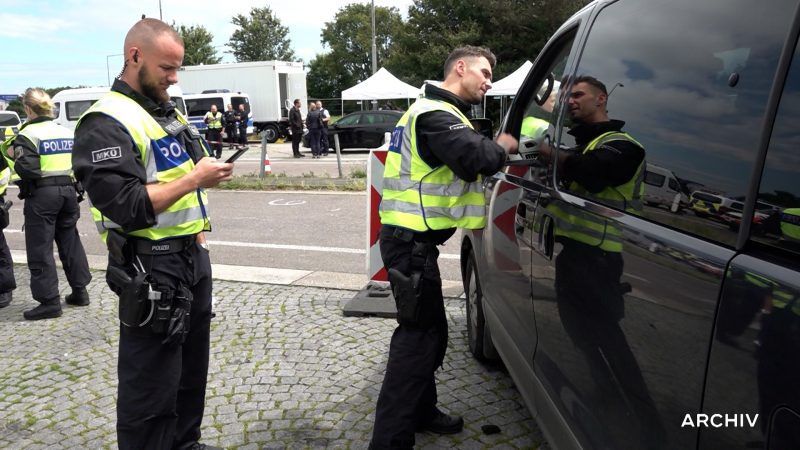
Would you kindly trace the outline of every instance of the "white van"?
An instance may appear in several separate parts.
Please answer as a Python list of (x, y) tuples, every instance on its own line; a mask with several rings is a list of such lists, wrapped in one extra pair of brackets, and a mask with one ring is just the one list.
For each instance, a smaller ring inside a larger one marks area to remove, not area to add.
[(199, 94), (186, 94), (184, 97), (186, 104), (188, 120), (199, 130), (203, 131), (207, 126), (204, 121), (205, 114), (210, 111), (211, 105), (216, 105), (218, 111), (224, 114), (229, 103), (234, 110), (238, 110), (239, 105), (243, 105), (248, 118), (248, 134), (253, 134), (253, 122), (250, 101), (248, 94), (239, 92), (230, 92), (226, 90), (221, 90), (218, 92), (213, 92), (205, 91)]
[(647, 162), (644, 177), (644, 200), (646, 204), (657, 206), (663, 206), (674, 212), (679, 212), (681, 205), (686, 206), (688, 203), (688, 197), (683, 191), (676, 175), (670, 170)]
[[(74, 129), (80, 116), (96, 101), (108, 92), (110, 88), (106, 86), (102, 87), (97, 87), (70, 89), (66, 89), (59, 92), (52, 98), (55, 105), (54, 115), (56, 123)], [(186, 115), (186, 107), (181, 88), (176, 85), (172, 85), (167, 90), (172, 100), (176, 105), (177, 109)]]

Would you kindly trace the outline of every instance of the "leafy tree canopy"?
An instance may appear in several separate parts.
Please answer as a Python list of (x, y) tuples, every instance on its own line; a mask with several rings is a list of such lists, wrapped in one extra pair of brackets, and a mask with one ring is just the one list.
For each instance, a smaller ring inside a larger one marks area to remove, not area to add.
[(217, 52), (212, 45), (213, 35), (202, 25), (193, 25), (188, 27), (184, 25), (177, 27), (173, 22), (173, 27), (178, 31), (184, 42), (184, 56), (183, 65), (217, 64), (221, 62), (221, 57), (217, 56)]
[(296, 61), (294, 51), (290, 48), (291, 42), (288, 37), (288, 28), (282, 25), (279, 19), (274, 15), (269, 6), (261, 8), (252, 8), (248, 17), (241, 14), (233, 16), (232, 23), (239, 28), (233, 32), (228, 44), (238, 62), (260, 61), (271, 60)]

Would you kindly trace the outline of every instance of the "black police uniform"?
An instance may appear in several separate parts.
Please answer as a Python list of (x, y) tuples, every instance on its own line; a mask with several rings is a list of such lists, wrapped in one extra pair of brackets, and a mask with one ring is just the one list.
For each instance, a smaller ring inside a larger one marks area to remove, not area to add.
[[(80, 210), (74, 181), (69, 176), (42, 177), (38, 150), (31, 141), (22, 135), (18, 135), (12, 145), (15, 156), (14, 170), (21, 177), (19, 197), (25, 200), (23, 211), (27, 260), (30, 276), (30, 287), (33, 298), (43, 305), (60, 305), (59, 284), (55, 261), (53, 257), (53, 241), (55, 241), (62, 266), (73, 293), (84, 292), (92, 277), (89, 271), (88, 261), (77, 230), (77, 225), (80, 215)], [(21, 129), (34, 124), (54, 120), (50, 117), (40, 116), (26, 123)]]
[[(12, 291), (16, 288), (16, 284), (11, 253), (4, 235), (3, 231), (8, 224), (8, 211), (3, 208), (0, 212), (0, 308), (8, 306), (12, 299)], [(0, 158), (0, 170), (4, 170), (8, 165), (4, 158)], [(5, 203), (5, 193), (0, 196), (0, 209)]]
[[(185, 449), (198, 443), (203, 416), (209, 355), (212, 281), (209, 254), (195, 242), (196, 235), (172, 241), (178, 252), (143, 251), (151, 241), (139, 240), (134, 250), (145, 269), (159, 286), (174, 292), (182, 286), (191, 293), (189, 330), (182, 344), (171, 345), (162, 343), (165, 337), (148, 327), (134, 328), (120, 325), (119, 363), (118, 370), (117, 430), (119, 449)], [(131, 138), (120, 123), (105, 114), (94, 113), (84, 117), (77, 129), (73, 162), (76, 176), (82, 181), (93, 205), (126, 231), (152, 227), (155, 223), (156, 215), (145, 187), (147, 174)], [(139, 94), (123, 81), (117, 79), (111, 89), (133, 99), (162, 125), (174, 122), (176, 115), (174, 108), (169, 102), (159, 105)], [(185, 130), (176, 137), (195, 162), (204, 154), (199, 135)], [(121, 147), (121, 156), (97, 162), (92, 162), (92, 151), (110, 146)], [(109, 270), (117, 266), (110, 257)]]
[(240, 117), (238, 126), (239, 140), (239, 144), (242, 146), (247, 146), (247, 135), (248, 119), (248, 115), (246, 111), (239, 111)]
[(237, 142), (238, 120), (238, 116), (235, 111), (231, 110), (226, 110), (224, 114), (225, 124), (225, 130), (227, 137), (229, 148), (233, 148)]
[[(407, 275), (414, 269), (423, 269), (422, 284), (423, 299), (417, 325), (400, 324), (392, 335), (385, 376), (377, 404), (375, 421), (370, 448), (377, 449), (414, 447), (414, 431), (423, 427), (438, 414), (434, 372), (443, 362), (447, 344), (447, 324), (437, 258), (439, 253), (435, 246), (442, 244), (455, 233), (456, 229), (432, 230), (425, 232), (414, 232), (385, 224), (380, 231), (380, 250), (386, 269), (395, 269)], [(432, 111), (419, 116), (416, 123), (417, 147), (420, 157), (432, 168), (445, 164), (461, 179), (468, 182), (475, 181), (479, 174), (489, 176), (500, 170), (506, 161), (506, 153), (498, 144), (463, 125), (455, 115), (443, 111)], [(448, 91), (427, 84), (426, 97), (451, 103), (468, 116), (472, 107)]]

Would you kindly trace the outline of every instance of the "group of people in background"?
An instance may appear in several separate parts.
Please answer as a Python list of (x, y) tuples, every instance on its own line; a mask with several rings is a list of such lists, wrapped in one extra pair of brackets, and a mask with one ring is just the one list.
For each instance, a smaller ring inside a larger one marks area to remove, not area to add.
[(308, 130), (308, 137), (309, 145), (312, 150), (312, 158), (318, 159), (323, 156), (328, 156), (330, 147), (328, 137), (328, 127), (330, 119), (330, 114), (328, 110), (324, 108), (321, 101), (310, 102), (308, 106), (308, 112), (305, 122), (302, 117), (301, 106), (301, 99), (294, 99), (293, 106), (289, 113), (290, 130), (292, 137), (292, 145), (293, 155), (296, 159), (304, 157), (299, 150), (300, 144), (302, 140), (304, 125)]
[(218, 111), (216, 104), (212, 104), (210, 110), (204, 117), (204, 121), (207, 125), (206, 134), (206, 138), (214, 151), (214, 155), (217, 159), (221, 158), (223, 145), (222, 134), (223, 128), (227, 136), (228, 145), (230, 149), (247, 146), (247, 119), (248, 115), (246, 110), (244, 104), (240, 104), (237, 110), (233, 108), (232, 104), (228, 104), (224, 114)]

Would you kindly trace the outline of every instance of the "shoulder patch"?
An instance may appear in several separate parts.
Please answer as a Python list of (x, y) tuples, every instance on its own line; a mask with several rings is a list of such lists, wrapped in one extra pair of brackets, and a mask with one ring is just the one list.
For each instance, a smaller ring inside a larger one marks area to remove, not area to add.
[(469, 128), (469, 126), (465, 124), (461, 123), (462, 124), (455, 124), (450, 126), (449, 129), (452, 130), (456, 130), (460, 129)]
[(176, 119), (163, 126), (164, 130), (172, 136), (176, 136), (185, 129), (188, 127)]
[(117, 146), (118, 147), (110, 147), (93, 151), (92, 152), (92, 162), (96, 163), (108, 160), (121, 158), (121, 148)]

